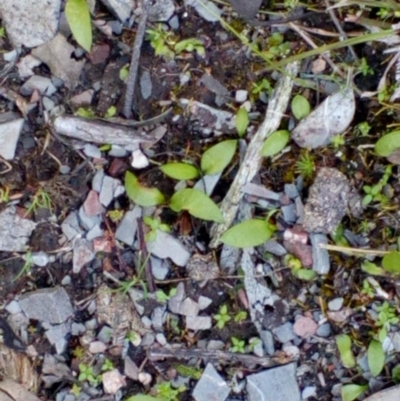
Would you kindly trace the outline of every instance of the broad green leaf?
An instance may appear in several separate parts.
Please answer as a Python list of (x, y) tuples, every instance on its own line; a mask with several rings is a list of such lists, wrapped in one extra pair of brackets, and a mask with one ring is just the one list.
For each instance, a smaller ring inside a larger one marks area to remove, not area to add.
[(126, 401), (160, 401), (160, 398), (154, 397), (149, 395), (141, 394), (137, 394), (133, 396), (132, 396), (125, 400)]
[(379, 341), (375, 340), (371, 340), (368, 349), (367, 353), (368, 359), (368, 364), (371, 372), (373, 376), (378, 376), (382, 370), (384, 366), (385, 360), (385, 353), (383, 349), (382, 345)]
[(343, 386), (341, 391), (342, 401), (352, 401), (354, 400), (367, 390), (368, 390), (368, 385), (364, 385), (348, 384), (350, 385), (345, 385)]
[(162, 193), (156, 188), (149, 188), (141, 186), (137, 178), (134, 174), (130, 172), (126, 172), (125, 177), (125, 187), (128, 197), (140, 206), (146, 207), (153, 206), (164, 203), (165, 199)]
[(306, 269), (300, 268), (301, 269), (296, 269), (291, 272), (298, 278), (298, 279), (306, 281), (310, 281), (314, 279), (315, 278), (317, 274), (314, 270), (310, 269)]
[(370, 275), (384, 276), (387, 275), (386, 271), (383, 269), (377, 266), (376, 264), (369, 261), (365, 261), (361, 264), (361, 268), (362, 270)]
[(91, 50), (92, 42), (92, 31), (89, 7), (88, 6), (87, 0), (67, 0), (65, 8), (65, 14), (70, 28), (75, 39), (80, 46), (88, 52), (92, 51)]
[(223, 234), (221, 238), (221, 242), (234, 247), (240, 248), (244, 248), (257, 246), (262, 244), (266, 241), (272, 236), (273, 232), (269, 224), (266, 220), (258, 219), (250, 219), (234, 226), (229, 229)]
[(265, 157), (273, 156), (279, 153), (285, 147), (289, 140), (290, 136), (289, 131), (285, 130), (280, 130), (273, 133), (267, 138), (262, 147), (261, 151), (261, 155)]
[(343, 334), (336, 337), (336, 342), (340, 355), (343, 365), (347, 368), (353, 368), (356, 364), (356, 362), (353, 354), (351, 349), (351, 345), (352, 345), (350, 337), (347, 335)]
[(226, 140), (215, 145), (210, 148), (203, 153), (201, 160), (201, 168), (204, 174), (209, 175), (213, 175), (218, 173), (224, 170), (228, 166), (232, 159), (235, 153), (237, 145), (237, 140)]
[(186, 163), (169, 163), (162, 166), (161, 167), (162, 172), (168, 176), (174, 179), (181, 180), (188, 180), (196, 178), (200, 175), (196, 167), (190, 164)]
[(388, 254), (385, 255), (382, 260), (382, 265), (385, 270), (391, 273), (400, 273), (400, 252), (394, 251), (393, 251)]
[(249, 118), (247, 110), (243, 107), (241, 107), (238, 111), (237, 115), (236, 116), (236, 127), (238, 134), (241, 138), (245, 133), (249, 123)]
[(394, 131), (392, 132), (387, 134), (383, 136), (376, 142), (375, 147), (375, 153), (379, 156), (386, 157), (390, 155), (393, 151), (399, 148), (400, 148), (400, 131)]
[(218, 207), (207, 195), (200, 191), (195, 189), (187, 188), (188, 189), (183, 189), (175, 193), (170, 200), (170, 206), (173, 211), (178, 212), (182, 210), (187, 210), (192, 215), (203, 220), (212, 221), (223, 223), (224, 219), (220, 210)]
[(293, 99), (291, 103), (291, 109), (293, 114), (297, 120), (301, 120), (309, 114), (311, 110), (310, 105), (308, 101), (304, 96), (300, 95), (296, 95)]

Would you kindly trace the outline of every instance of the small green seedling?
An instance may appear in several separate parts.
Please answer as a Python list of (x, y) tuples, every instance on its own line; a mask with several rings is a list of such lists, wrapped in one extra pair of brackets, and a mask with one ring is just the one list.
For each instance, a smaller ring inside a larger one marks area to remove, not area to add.
[(166, 224), (161, 222), (160, 218), (156, 217), (153, 218), (149, 216), (144, 216), (143, 221), (146, 225), (150, 227), (151, 231), (146, 234), (145, 239), (147, 241), (154, 241), (156, 237), (157, 231), (158, 230), (165, 232), (170, 232), (170, 226)]
[(177, 388), (172, 387), (172, 386), (171, 382), (162, 382), (164, 383), (157, 384), (155, 387), (157, 391), (157, 396), (156, 398), (163, 401), (176, 401), (180, 398), (178, 398), (179, 394), (186, 391), (186, 387), (183, 385)]
[(295, 172), (299, 174), (305, 179), (310, 179), (313, 177), (315, 170), (315, 164), (314, 157), (307, 152), (307, 153), (301, 155), (298, 159), (295, 164)]
[(163, 303), (164, 303), (168, 302), (170, 298), (174, 296), (176, 294), (177, 290), (176, 288), (172, 288), (171, 290), (170, 288), (169, 294), (167, 294), (162, 290), (157, 290), (156, 293), (157, 301)]
[(359, 65), (357, 67), (356, 71), (360, 73), (365, 77), (369, 75), (374, 75), (374, 69), (369, 66), (367, 61), (365, 57), (364, 57), (359, 61)]
[(392, 166), (390, 165), (385, 168), (385, 172), (383, 176), (378, 183), (372, 186), (366, 185), (362, 187), (366, 195), (363, 197), (362, 204), (365, 206), (373, 202), (379, 202), (380, 204), (384, 204), (388, 202), (388, 198), (382, 193), (383, 188), (387, 183), (392, 173)]
[(234, 317), (234, 321), (238, 323), (245, 321), (247, 318), (247, 312), (245, 311), (239, 311)]
[(379, 313), (378, 315), (378, 319), (375, 324), (376, 326), (380, 328), (378, 334), (379, 341), (382, 342), (386, 337), (391, 325), (398, 324), (400, 320), (397, 314), (396, 308), (392, 306), (386, 301), (381, 305), (376, 308)]
[(225, 327), (226, 323), (230, 321), (231, 320), (231, 316), (229, 316), (228, 312), (228, 308), (225, 304), (220, 307), (219, 314), (215, 315), (214, 314), (214, 318), (217, 322), (217, 325), (216, 323), (217, 328), (222, 329)]
[(341, 134), (337, 135), (336, 135), (331, 138), (331, 143), (336, 150), (343, 146), (345, 144), (345, 140), (343, 135)]
[(245, 342), (244, 340), (240, 340), (235, 337), (231, 337), (232, 345), (233, 345), (230, 350), (231, 352), (236, 353), (245, 353)]
[(101, 380), (99, 376), (94, 374), (93, 367), (90, 366), (82, 363), (83, 364), (79, 364), (79, 367), (80, 373), (78, 377), (78, 380), (84, 382), (82, 381), (87, 381), (96, 388), (98, 386)]
[(112, 371), (114, 369), (114, 365), (110, 359), (106, 358), (104, 361), (102, 366), (101, 369), (102, 372)]
[(38, 209), (48, 209), (52, 214), (53, 203), (50, 196), (47, 192), (40, 188), (39, 188), (35, 194), (34, 194), (30, 205), (25, 214), (25, 216), (26, 216), (33, 212), (35, 214), (37, 213)]
[(362, 136), (364, 137), (368, 136), (369, 133), (371, 129), (371, 127), (367, 121), (366, 121), (359, 123), (356, 127), (356, 133), (358, 133)]

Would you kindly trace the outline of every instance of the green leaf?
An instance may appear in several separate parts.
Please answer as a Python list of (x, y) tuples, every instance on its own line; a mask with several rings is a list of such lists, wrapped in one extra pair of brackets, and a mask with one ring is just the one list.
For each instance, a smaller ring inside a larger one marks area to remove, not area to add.
[(388, 275), (387, 274), (384, 269), (381, 268), (376, 265), (376, 264), (369, 261), (364, 261), (361, 265), (361, 267), (362, 271), (363, 271), (370, 275), (384, 276)]
[(400, 273), (400, 252), (394, 251), (393, 251), (388, 254), (385, 255), (382, 260), (382, 265), (385, 270), (391, 273)]
[(132, 396), (125, 400), (126, 401), (160, 401), (160, 399), (159, 398), (148, 395), (142, 394), (137, 394), (133, 396)]
[(213, 175), (218, 173), (224, 170), (228, 166), (232, 159), (235, 153), (237, 145), (237, 140), (226, 140), (215, 145), (210, 148), (203, 153), (201, 160), (201, 168), (204, 174), (209, 175)]
[(353, 368), (356, 364), (356, 362), (353, 354), (351, 348), (351, 340), (349, 336), (344, 334), (336, 337), (336, 342), (340, 355), (343, 365), (347, 368)]
[(289, 140), (290, 136), (289, 131), (285, 130), (276, 131), (269, 136), (264, 143), (261, 150), (261, 155), (265, 157), (273, 156), (279, 153), (285, 147)]
[(306, 269), (300, 268), (301, 269), (296, 269), (292, 271), (293, 275), (295, 275), (298, 279), (306, 281), (310, 281), (314, 279), (315, 278), (317, 274), (314, 270), (310, 269)]
[(371, 372), (373, 376), (378, 376), (382, 370), (384, 366), (385, 360), (385, 353), (383, 349), (382, 345), (379, 341), (375, 340), (371, 340), (368, 349), (367, 353), (368, 359), (368, 364)]
[(291, 103), (291, 109), (293, 114), (297, 120), (301, 120), (309, 114), (311, 110), (310, 105), (308, 101), (304, 96), (300, 95), (296, 95), (293, 99)]
[(158, 205), (164, 203), (165, 199), (162, 193), (158, 189), (154, 188), (150, 188), (144, 187), (140, 185), (136, 176), (132, 173), (128, 171), (125, 175), (125, 187), (128, 197), (137, 204), (144, 207), (153, 206)]
[(273, 232), (269, 224), (266, 220), (258, 219), (250, 219), (234, 226), (229, 229), (223, 234), (221, 238), (221, 242), (234, 247), (241, 248), (252, 247), (257, 246), (262, 244), (266, 241), (272, 236)]
[(375, 153), (379, 156), (386, 157), (390, 155), (393, 151), (399, 148), (400, 148), (400, 131), (394, 131), (392, 132), (387, 134), (383, 136), (376, 142), (375, 147)]
[(92, 42), (92, 31), (89, 7), (88, 6), (87, 0), (67, 0), (65, 8), (65, 14), (70, 28), (74, 37), (78, 44), (88, 52), (92, 51), (91, 50)]
[(241, 138), (245, 133), (249, 123), (249, 119), (247, 110), (243, 107), (241, 107), (238, 111), (236, 117), (236, 127), (238, 134)]
[(367, 390), (368, 390), (368, 385), (364, 385), (348, 384), (350, 385), (345, 385), (343, 386), (341, 391), (342, 401), (352, 401), (354, 400)]
[(186, 163), (169, 163), (164, 165), (160, 168), (164, 174), (174, 179), (181, 180), (188, 180), (196, 178), (200, 175), (196, 167), (190, 164)]
[(224, 219), (220, 210), (218, 207), (207, 195), (200, 191), (195, 189), (187, 188), (188, 189), (183, 189), (175, 193), (170, 200), (170, 206), (173, 211), (178, 212), (182, 210), (187, 210), (192, 215), (203, 220), (212, 221), (223, 223)]

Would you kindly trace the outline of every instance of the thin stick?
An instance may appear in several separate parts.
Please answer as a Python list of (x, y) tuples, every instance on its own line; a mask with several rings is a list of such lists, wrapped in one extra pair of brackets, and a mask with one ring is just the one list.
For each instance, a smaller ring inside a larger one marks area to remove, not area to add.
[(346, 253), (355, 253), (369, 255), (374, 255), (381, 256), (390, 253), (389, 251), (378, 250), (370, 249), (362, 249), (347, 247), (333, 245), (325, 244), (319, 244), (319, 247), (324, 249)]
[(132, 53), (130, 67), (125, 96), (123, 112), (124, 116), (128, 119), (132, 118), (132, 114), (133, 98), (135, 86), (139, 64), (141, 48), (144, 38), (146, 25), (148, 17), (150, 5), (150, 0), (142, 0), (142, 14), (138, 26), (134, 43)]

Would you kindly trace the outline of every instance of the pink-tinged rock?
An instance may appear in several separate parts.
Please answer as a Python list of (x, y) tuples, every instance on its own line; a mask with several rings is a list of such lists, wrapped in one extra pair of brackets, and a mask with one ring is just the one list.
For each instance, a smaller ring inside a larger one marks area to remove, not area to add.
[(308, 240), (308, 233), (298, 226), (294, 226), (294, 227), (286, 229), (284, 233), (283, 237), (285, 241), (298, 242), (303, 244), (307, 244)]
[(312, 252), (312, 247), (298, 242), (286, 241), (285, 240), (283, 244), (287, 251), (292, 254), (296, 257), (301, 261), (303, 267), (311, 267), (313, 263)]
[(114, 370), (107, 372), (102, 375), (102, 381), (104, 390), (106, 394), (116, 394), (119, 390), (122, 387), (126, 385), (126, 381), (124, 376), (119, 373), (118, 369), (114, 369)]
[(79, 94), (74, 96), (71, 100), (71, 104), (75, 107), (82, 107), (86, 106), (91, 105), (94, 93), (94, 89), (89, 89)]
[(113, 245), (111, 240), (106, 238), (95, 238), (93, 241), (93, 247), (94, 253), (100, 253), (98, 252), (107, 253), (111, 253)]
[(345, 307), (341, 309), (343, 310), (337, 311), (328, 311), (327, 314), (328, 318), (338, 323), (342, 323), (343, 322), (355, 312), (350, 308), (349, 307)]
[(85, 239), (76, 239), (74, 243), (73, 254), (73, 273), (78, 274), (84, 266), (89, 263), (94, 259), (95, 254), (93, 250), (93, 246), (92, 242)]
[(101, 341), (94, 341), (89, 344), (89, 352), (92, 354), (104, 353), (107, 348), (106, 344), (105, 344)]
[(316, 333), (318, 327), (317, 323), (314, 320), (309, 317), (302, 316), (296, 320), (294, 324), (293, 329), (295, 333), (296, 334), (301, 337), (304, 338), (310, 337)]
[(95, 216), (103, 213), (104, 212), (104, 208), (102, 204), (100, 203), (98, 194), (96, 191), (90, 190), (83, 205), (84, 209), (85, 212), (87, 216)]

